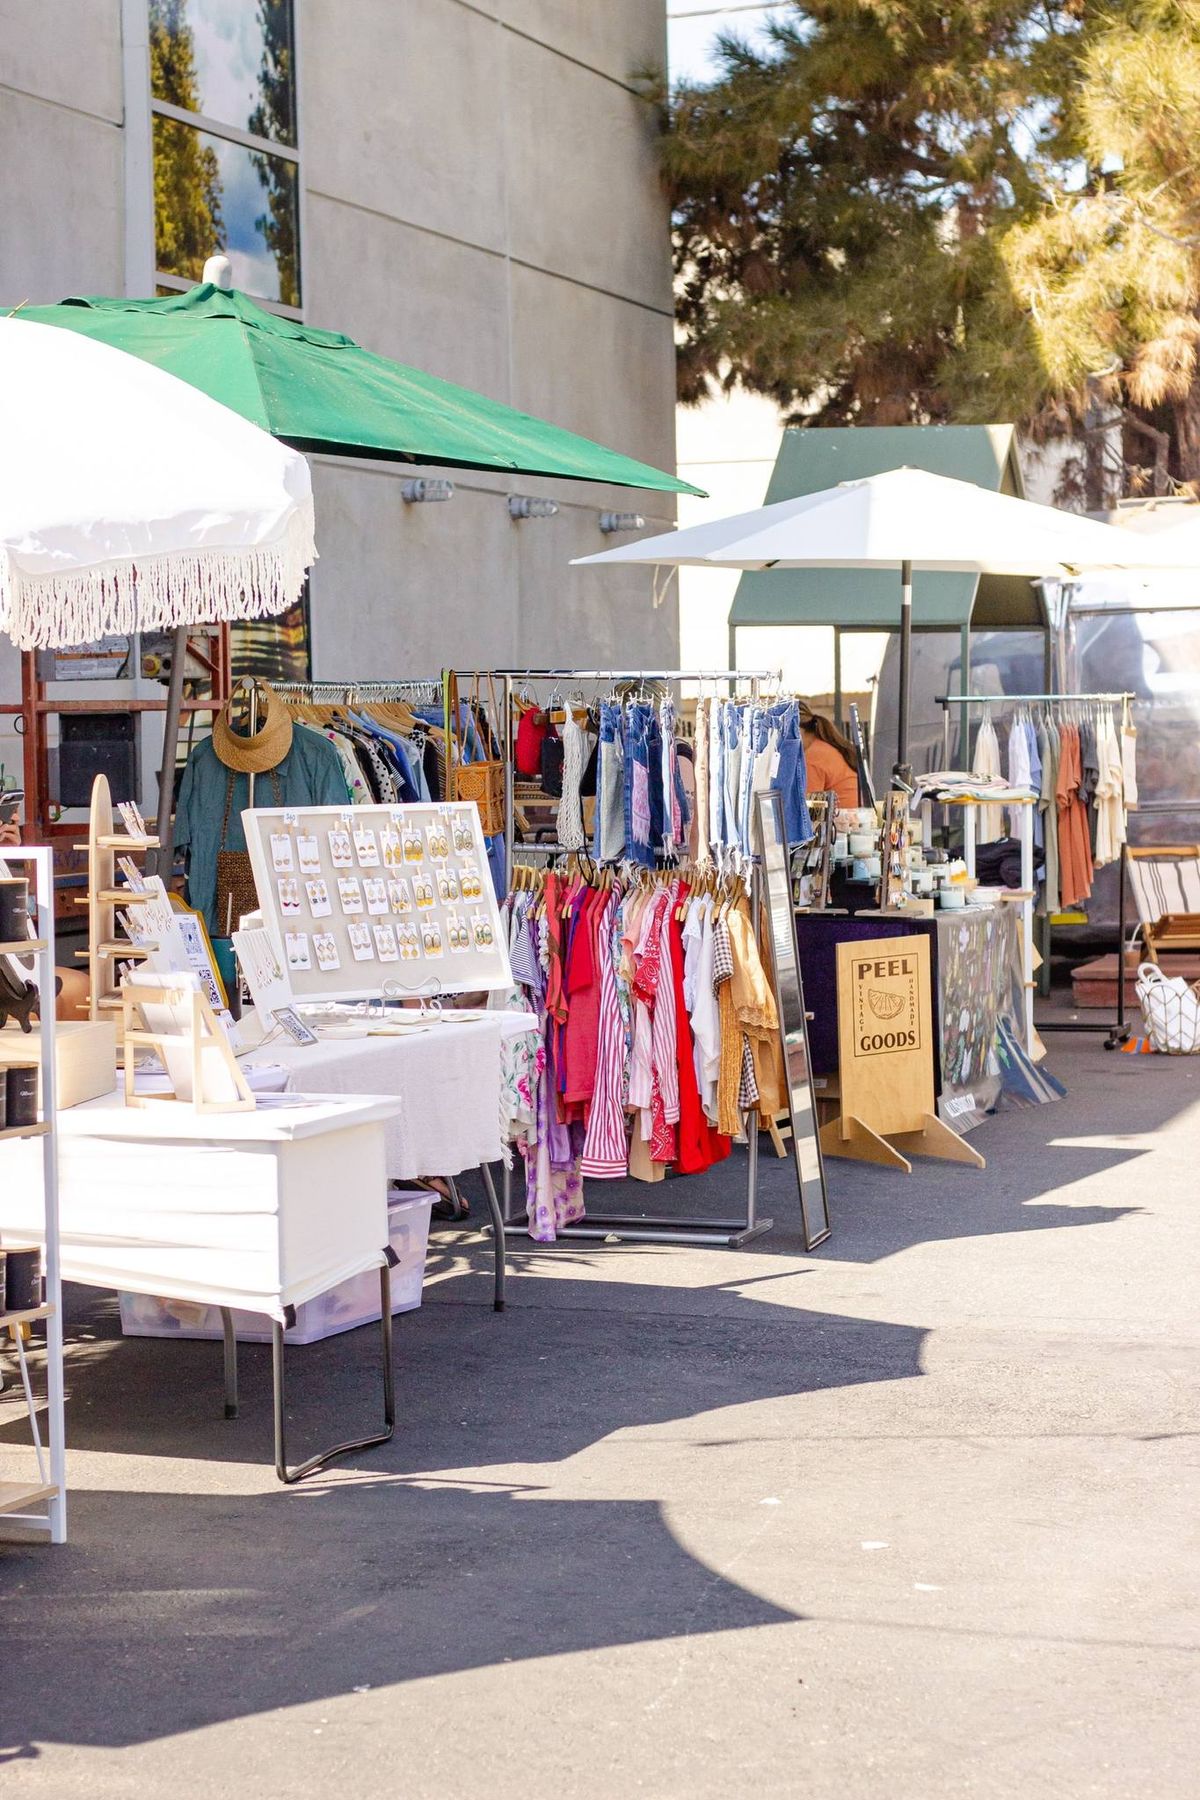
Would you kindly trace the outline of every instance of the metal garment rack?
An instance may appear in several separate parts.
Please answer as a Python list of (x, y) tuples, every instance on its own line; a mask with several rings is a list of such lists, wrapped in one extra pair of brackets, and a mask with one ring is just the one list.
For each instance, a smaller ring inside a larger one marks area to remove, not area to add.
[[(443, 671), (446, 729), (450, 729), (450, 688), (453, 681), (491, 681), (503, 689), (503, 715), (500, 734), (505, 770), (505, 868), (511, 871), (514, 848), (513, 698), (515, 685), (525, 682), (583, 683), (684, 682), (748, 685), (752, 702), (760, 697), (761, 683), (781, 681), (779, 670), (744, 670), (552, 669), (514, 668), (497, 670), (448, 670)], [(758, 1130), (756, 1116), (747, 1131), (748, 1160), (745, 1217), (735, 1219), (633, 1214), (592, 1214), (581, 1222), (558, 1230), (556, 1238), (690, 1244), (738, 1247), (773, 1228), (773, 1219), (757, 1216)], [(504, 1167), (502, 1207), (505, 1234), (525, 1237), (527, 1224), (512, 1218), (512, 1170)], [(751, 907), (756, 908), (758, 899), (758, 870), (751, 871)], [(542, 846), (527, 846), (537, 852)]]
[(319, 682), (277, 681), (270, 684), (275, 692), (284, 698), (292, 697), (312, 700), (315, 704), (352, 704), (356, 701), (415, 700), (423, 704), (441, 704), (442, 684), (440, 678), (421, 678), (401, 681), (325, 681)]
[[(1037, 1025), (1039, 1033), (1106, 1032), (1105, 1049), (1112, 1049), (1126, 1042), (1130, 1035), (1126, 1020), (1125, 987), (1126, 883), (1127, 860), (1123, 843), (1119, 860), (1118, 885), (1118, 933), (1117, 1015), (1115, 1021), (1048, 1021)], [(1036, 694), (949, 695), (936, 697), (944, 712), (944, 751), (947, 764), (949, 756), (949, 706), (956, 705), (1006, 706), (1011, 705), (1121, 705), (1126, 709), (1135, 697), (1130, 691), (1065, 694), (1044, 693)], [(1044, 917), (1042, 954), (1048, 972), (1051, 950), (1051, 922), (1047, 913)]]

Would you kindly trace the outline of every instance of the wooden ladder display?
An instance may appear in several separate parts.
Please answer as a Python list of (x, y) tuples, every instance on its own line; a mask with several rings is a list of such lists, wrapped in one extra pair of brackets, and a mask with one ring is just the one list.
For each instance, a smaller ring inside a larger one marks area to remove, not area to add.
[(91, 1020), (112, 1020), (116, 1025), (118, 1060), (123, 1046), (124, 1013), (118, 971), (119, 962), (140, 960), (158, 946), (151, 944), (136, 945), (118, 931), (117, 908), (147, 904), (157, 896), (116, 884), (117, 856), (140, 857), (159, 846), (157, 837), (136, 837), (115, 828), (112, 798), (107, 778), (102, 773), (95, 778), (92, 790), (87, 844), (74, 846), (88, 853), (88, 895), (78, 903), (88, 906), (88, 948), (86, 953), (89, 972), (89, 1015)]

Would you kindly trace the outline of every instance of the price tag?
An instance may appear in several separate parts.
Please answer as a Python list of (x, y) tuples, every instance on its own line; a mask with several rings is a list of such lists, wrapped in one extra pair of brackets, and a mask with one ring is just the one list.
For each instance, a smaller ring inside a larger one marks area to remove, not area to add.
[(309, 1047), (318, 1043), (318, 1037), (304, 1022), (293, 1008), (283, 1007), (273, 1010), (272, 1016), (278, 1026), (282, 1028), (292, 1041), (298, 1045)]

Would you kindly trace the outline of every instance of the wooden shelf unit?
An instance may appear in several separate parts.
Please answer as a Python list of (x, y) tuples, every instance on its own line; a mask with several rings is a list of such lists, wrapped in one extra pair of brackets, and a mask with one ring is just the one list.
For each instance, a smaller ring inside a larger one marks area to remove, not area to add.
[[(55, 1006), (54, 886), (52, 851), (47, 848), (4, 849), (2, 861), (12, 870), (29, 873), (31, 910), (39, 936), (16, 945), (0, 945), (4, 953), (37, 956), (37, 983), (42, 1000), (37, 1038), (41, 1117), (31, 1125), (0, 1129), (0, 1248), (4, 1248), (4, 1195), (15, 1181), (42, 1182), (45, 1302), (37, 1307), (0, 1311), (0, 1352), (17, 1358), (28, 1414), (38, 1480), (0, 1479), (0, 1514), (14, 1527), (62, 1544), (66, 1537), (66, 1495), (63, 1348), (58, 1205), (57, 1114), (58, 1085)], [(26, 1350), (26, 1324), (45, 1319), (46, 1443), (42, 1442), (42, 1430)], [(24, 1138), (40, 1140), (38, 1158), (24, 1164), (10, 1141)], [(17, 1059), (0, 1047), (0, 1069), (31, 1064), (27, 1055)]]
[(58, 1486), (51, 1484), (26, 1484), (13, 1481), (0, 1481), (0, 1515), (24, 1511), (26, 1507), (38, 1506), (57, 1501), (60, 1497)]
[(110, 787), (105, 775), (98, 775), (93, 783), (87, 844), (88, 864), (88, 918), (89, 1017), (93, 1022), (107, 1015), (116, 1020), (118, 1061), (123, 1049), (123, 1019), (119, 982), (115, 965), (122, 960), (141, 961), (153, 946), (139, 946), (118, 935), (117, 911), (125, 906), (142, 904), (151, 897), (116, 886), (117, 856), (139, 857), (158, 846), (158, 838), (147, 835), (135, 836), (114, 829), (114, 811)]
[(0, 1311), (0, 1330), (48, 1318), (54, 1310), (50, 1304), (44, 1304), (37, 1307), (10, 1311)]

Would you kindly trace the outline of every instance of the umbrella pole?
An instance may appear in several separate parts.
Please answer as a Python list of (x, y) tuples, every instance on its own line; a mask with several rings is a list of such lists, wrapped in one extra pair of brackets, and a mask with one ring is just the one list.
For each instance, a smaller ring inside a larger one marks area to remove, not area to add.
[(173, 634), (171, 668), (164, 721), (164, 737), (160, 769), (156, 835), (159, 839), (159, 848), (155, 856), (154, 869), (168, 886), (173, 862), (173, 841), (174, 779), (181, 718), (183, 690), (188, 644), (188, 632), (186, 626), (177, 626)]
[(910, 665), (912, 618), (912, 563), (904, 560), (901, 566), (902, 587), (899, 662), (898, 735), (898, 749), (894, 775), (907, 784), (911, 780), (908, 759), (910, 687)]

